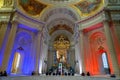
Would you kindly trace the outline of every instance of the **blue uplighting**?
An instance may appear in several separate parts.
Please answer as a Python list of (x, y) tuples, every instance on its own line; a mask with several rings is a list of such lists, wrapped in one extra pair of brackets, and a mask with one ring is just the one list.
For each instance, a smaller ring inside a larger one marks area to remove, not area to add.
[[(21, 30), (17, 32), (15, 39), (14, 44), (10, 58), (9, 63), (7, 68), (7, 72), (10, 73), (11, 73), (13, 58), (14, 60), (14, 56), (16, 52), (19, 52), (21, 57), (20, 60), (19, 68), (18, 73), (25, 74), (31, 74), (32, 72), (33, 70), (34, 72), (35, 64), (35, 56), (32, 55), (32, 51), (33, 53), (32, 48), (32, 41), (33, 43), (32, 37), (28, 31), (22, 30), (24, 31)], [(29, 30), (34, 32), (38, 31), (37, 30), (30, 28), (29, 27), (22, 24), (19, 24), (20, 29), (21, 28), (25, 28), (23, 29)], [(24, 49), (20, 49), (20, 47), (22, 48)]]

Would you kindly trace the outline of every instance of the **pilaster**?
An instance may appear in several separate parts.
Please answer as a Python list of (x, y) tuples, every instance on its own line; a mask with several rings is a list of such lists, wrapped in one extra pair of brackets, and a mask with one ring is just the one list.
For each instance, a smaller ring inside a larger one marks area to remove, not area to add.
[(7, 28), (8, 22), (1, 22), (0, 28), (1, 26), (0, 31), (0, 49), (1, 49), (3, 41), (4, 41), (5, 34), (7, 30)]
[(120, 72), (117, 58), (115, 49), (112, 37), (109, 24), (107, 21), (102, 22), (104, 23), (104, 27), (106, 38), (106, 39), (110, 53), (111, 58), (112, 62), (113, 69), (114, 73), (116, 76), (120, 76)]
[(80, 34), (80, 40), (79, 38), (80, 42), (80, 46), (81, 52), (80, 50), (81, 57), (82, 62), (81, 60), (82, 63), (82, 72), (86, 73), (84, 72), (86, 72), (85, 67), (84, 54), (84, 34), (82, 30), (81, 30), (79, 34)]
[(8, 37), (8, 41), (7, 42), (5, 51), (3, 59), (2, 66), (0, 69), (2, 71), (6, 71), (8, 64), (11, 52), (13, 46), (16, 33), (17, 29), (17, 22), (12, 22), (12, 24), (9, 36)]
[(37, 45), (36, 49), (37, 47), (36, 51), (37, 49), (36, 56), (36, 64), (34, 65), (36, 65), (35, 69), (35, 73), (38, 74), (39, 73), (39, 69), (40, 59), (40, 47), (41, 43), (40, 45), (41, 41), (41, 32), (39, 31), (37, 35)]

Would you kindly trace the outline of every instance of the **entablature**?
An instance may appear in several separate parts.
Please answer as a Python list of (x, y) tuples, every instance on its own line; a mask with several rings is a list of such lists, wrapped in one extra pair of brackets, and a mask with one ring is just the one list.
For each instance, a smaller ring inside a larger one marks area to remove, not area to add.
[(1, 8), (0, 11), (0, 23), (2, 21), (9, 22), (10, 19), (12, 14), (13, 14), (14, 10), (11, 8), (7, 9), (9, 8)]
[(45, 24), (44, 22), (38, 21), (28, 17), (19, 12), (16, 12), (15, 17), (14, 15), (14, 20), (21, 24), (24, 24), (32, 28), (33, 28), (37, 29), (41, 31), (43, 28)]
[(97, 14), (86, 19), (84, 19), (80, 21), (79, 21), (75, 23), (79, 26), (79, 30), (82, 30), (96, 24), (101, 22), (106, 19), (106, 17), (103, 9), (102, 11), (101, 11)]
[(120, 10), (120, 0), (107, 0), (107, 4), (108, 3), (106, 8), (110, 10)]

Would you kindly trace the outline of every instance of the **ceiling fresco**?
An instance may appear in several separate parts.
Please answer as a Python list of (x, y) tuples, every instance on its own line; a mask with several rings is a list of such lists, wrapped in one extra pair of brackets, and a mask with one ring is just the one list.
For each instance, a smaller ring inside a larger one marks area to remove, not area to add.
[(79, 3), (75, 4), (75, 8), (76, 6), (80, 11), (83, 16), (86, 15), (87, 16), (91, 14), (95, 13), (101, 9), (102, 7), (103, 9), (104, 4), (104, 0), (81, 0)]
[(47, 5), (41, 3), (35, 0), (19, 0), (19, 3), (24, 10), (29, 14), (33, 15), (37, 15), (41, 13), (43, 9), (47, 7)]
[[(41, 15), (42, 12), (44, 12), (44, 13), (48, 11), (48, 8), (49, 10), (52, 6), (53, 7), (57, 9), (56, 7), (60, 6), (64, 7), (65, 6), (67, 8), (75, 8), (73, 9), (77, 11), (81, 18), (83, 17), (87, 17), (93, 15), (102, 9), (104, 5), (104, 0), (17, 0), (19, 1), (19, 5), (21, 6), (23, 10), (29, 14), (33, 15), (33, 16), (37, 15)], [(64, 4), (67, 3), (66, 5)]]

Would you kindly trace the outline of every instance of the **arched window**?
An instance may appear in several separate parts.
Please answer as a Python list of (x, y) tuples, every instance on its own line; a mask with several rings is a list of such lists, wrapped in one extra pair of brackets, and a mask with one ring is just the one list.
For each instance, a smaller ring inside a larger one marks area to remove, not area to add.
[(102, 57), (103, 67), (105, 68), (109, 68), (107, 56), (105, 52), (103, 52)]
[(17, 73), (19, 67), (20, 59), (20, 53), (18, 52), (16, 52), (14, 58), (12, 66), (12, 73)]

